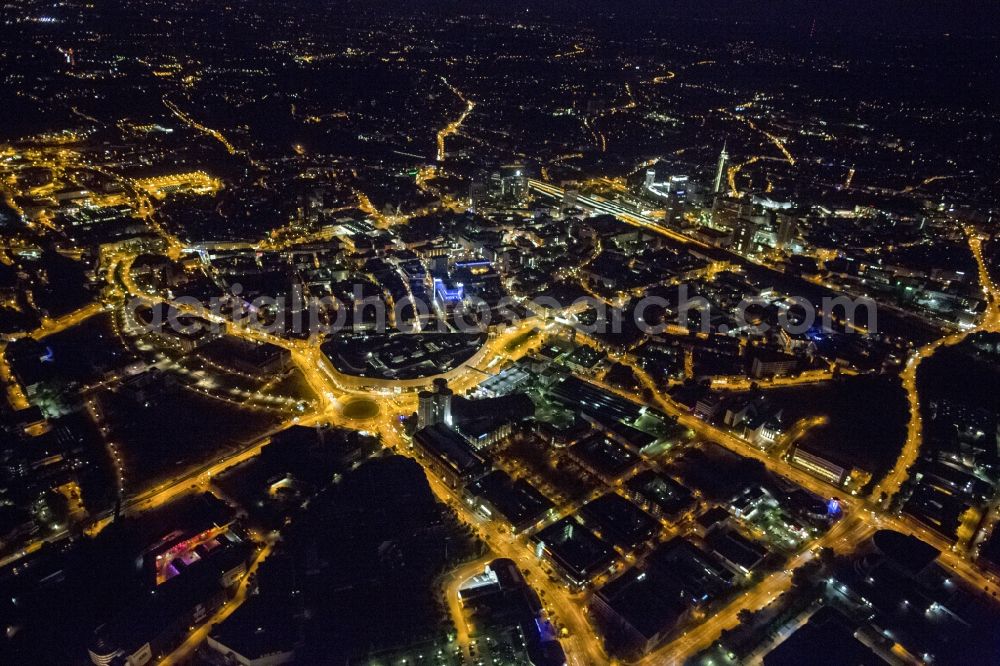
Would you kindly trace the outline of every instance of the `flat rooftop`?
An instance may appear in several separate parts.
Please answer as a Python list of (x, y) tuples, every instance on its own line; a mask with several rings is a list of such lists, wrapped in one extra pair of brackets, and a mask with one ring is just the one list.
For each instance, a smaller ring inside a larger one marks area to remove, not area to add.
[(598, 473), (613, 478), (622, 476), (638, 462), (638, 456), (634, 454), (621, 445), (600, 433), (594, 433), (574, 445), (570, 449), (571, 454)]
[(611, 546), (570, 516), (551, 525), (534, 536), (533, 540), (541, 545), (559, 566), (570, 575), (574, 582), (583, 583), (610, 565), (614, 558), (614, 552)]
[(444, 424), (437, 424), (417, 431), (413, 440), (443, 465), (457, 475), (464, 476), (475, 473), (480, 470), (485, 469), (485, 462), (462, 435)]
[(513, 480), (505, 471), (497, 470), (486, 475), (469, 486), (469, 492), (484, 499), (497, 510), (515, 527), (524, 527), (537, 521), (553, 506), (552, 502), (524, 479)]
[(603, 537), (612, 541), (617, 545), (624, 548), (634, 548), (655, 535), (658, 531), (659, 523), (635, 504), (615, 493), (609, 492), (581, 507), (580, 513), (587, 523), (599, 530)]
[(675, 537), (654, 549), (647, 559), (648, 565), (659, 569), (663, 572), (676, 577), (693, 602), (704, 603), (723, 594), (733, 583), (733, 574), (713, 555), (703, 550), (683, 537)]
[(640, 417), (643, 409), (639, 404), (622, 398), (595, 385), (570, 375), (552, 387), (549, 394), (567, 408), (631, 423)]
[(596, 594), (604, 604), (648, 641), (668, 630), (674, 626), (687, 609), (684, 592), (676, 580), (656, 570), (642, 571), (633, 568), (599, 590)]
[(666, 516), (676, 516), (694, 505), (693, 494), (688, 488), (667, 475), (651, 470), (645, 470), (640, 472), (627, 482), (628, 489), (640, 496), (643, 500), (656, 507)]

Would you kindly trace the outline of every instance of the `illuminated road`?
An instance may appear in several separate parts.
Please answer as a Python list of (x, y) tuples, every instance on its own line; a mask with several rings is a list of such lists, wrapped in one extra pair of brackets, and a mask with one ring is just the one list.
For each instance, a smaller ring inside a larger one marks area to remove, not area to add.
[[(876, 508), (860, 498), (852, 497), (779, 459), (770, 456), (745, 441), (700, 420), (655, 393), (660, 408), (677, 417), (679, 422), (695, 431), (700, 438), (718, 443), (738, 454), (758, 460), (771, 471), (822, 497), (836, 496), (844, 508), (847, 517), (809, 548), (826, 545), (849, 552), (878, 529), (890, 529), (917, 536), (941, 551), (940, 563), (977, 589), (1000, 589), (996, 579), (950, 551), (950, 544), (912, 519), (876, 514)], [(736, 615), (743, 607), (753, 610), (764, 606), (790, 585), (790, 577), (781, 572), (770, 576), (722, 611), (640, 662), (644, 665), (679, 663), (710, 645), (722, 631), (736, 624)], [(808, 553), (802, 553), (785, 569), (793, 570), (808, 560)], [(638, 377), (642, 370), (632, 367)], [(616, 390), (605, 384), (607, 390)]]
[[(708, 423), (696, 417), (684, 407), (677, 404), (661, 393), (652, 378), (628, 356), (614, 355), (614, 360), (629, 365), (635, 376), (643, 386), (651, 391), (653, 398), (653, 406), (676, 418), (679, 424), (691, 429), (700, 440), (714, 442), (742, 456), (757, 460), (773, 473), (786, 478), (807, 490), (822, 497), (836, 497), (848, 514), (858, 515), (880, 527), (916, 535), (942, 551), (942, 563), (975, 587), (982, 588), (996, 582), (995, 577), (978, 569), (968, 561), (958, 558), (950, 552), (951, 544), (910, 518), (893, 516), (881, 513), (876, 505), (865, 498), (852, 496), (780, 458), (771, 455), (731, 433)], [(596, 382), (604, 389), (630, 400), (642, 402), (639, 396), (602, 382)], [(599, 340), (584, 335), (588, 342), (599, 349), (605, 347)]]
[[(670, 400), (631, 357), (618, 355), (633, 371), (644, 387), (652, 391), (653, 403), (702, 438), (759, 461), (774, 472), (821, 496), (838, 495), (848, 515), (828, 532), (791, 559), (786, 569), (768, 576), (699, 625), (693, 627), (637, 663), (648, 665), (680, 662), (712, 644), (722, 631), (735, 625), (740, 610), (764, 608), (791, 585), (791, 571), (812, 559), (816, 547), (828, 546), (845, 553), (883, 527), (912, 533), (940, 548), (943, 540), (906, 518), (878, 515), (864, 499), (841, 495), (841, 491), (734, 435), (701, 421)], [(527, 575), (528, 583), (542, 595), (544, 607), (557, 626), (569, 632), (561, 639), (572, 666), (588, 666), (610, 663), (586, 612), (588, 593), (574, 594), (548, 573), (547, 564), (536, 557), (526, 537), (514, 537), (503, 522), (483, 518), (437, 476), (424, 457), (416, 455), (437, 498), (454, 508), (497, 556), (511, 558)], [(226, 324), (227, 332), (244, 339), (274, 344), (288, 350), (318, 400), (316, 411), (277, 427), (275, 432), (295, 423), (335, 423), (343, 420), (343, 405), (352, 398), (377, 396), (382, 410), (364, 424), (379, 434), (386, 445), (410, 456), (415, 454), (400, 438), (397, 416), (414, 411), (416, 393), (396, 395), (366, 387), (364, 379), (338, 373), (321, 352), (319, 336), (306, 340), (289, 340), (249, 326), (236, 326), (203, 308), (175, 302), (179, 311)], [(234, 465), (257, 456), (269, 439), (262, 437), (219, 459), (130, 498), (124, 508), (135, 513), (162, 506), (189, 492), (209, 490), (212, 477)], [(490, 374), (527, 352), (536, 338), (527, 338), (515, 348), (510, 347), (514, 340), (542, 324), (533, 318), (487, 340), (480, 361), (462, 368), (449, 383), (458, 394), (472, 388)], [(873, 493), (895, 493), (920, 449), (919, 401), (915, 380), (918, 363), (943, 345), (958, 343), (972, 330), (934, 342), (916, 353), (901, 376), (911, 402), (910, 430), (904, 450), (892, 471)], [(664, 227), (656, 220), (599, 197), (579, 197), (580, 206), (605, 213), (688, 246), (704, 246), (700, 242)], [(458, 633), (459, 645), (469, 642), (472, 633), (458, 599), (456, 590), (469, 576), (479, 572), (492, 555), (460, 567), (443, 578), (444, 593)], [(246, 598), (248, 584), (244, 578), (234, 599), (203, 625), (192, 632), (182, 645), (160, 663), (171, 664), (186, 660), (211, 631), (212, 624), (227, 618)], [(164, 300), (137, 287), (129, 269), (136, 254), (123, 252), (111, 258), (108, 284), (121, 289), (116, 298), (131, 295), (152, 303)], [(969, 242), (976, 259), (990, 306), (976, 330), (1000, 330), (997, 291), (989, 277), (981, 253), (981, 239), (970, 233)], [(944, 546), (941, 562), (972, 583), (984, 588), (996, 582)], [(52, 322), (46, 322), (36, 331), (41, 336), (64, 330), (101, 311), (102, 304), (95, 304)], [(475, 104), (451, 89), (467, 103), (464, 113), (437, 134), (439, 162), (445, 160), (445, 139), (457, 132)], [(529, 187), (545, 195), (562, 198), (563, 189), (532, 179)], [(787, 380), (787, 384), (829, 380), (829, 374), (818, 370), (818, 374)], [(94, 534), (111, 521), (108, 513), (98, 517), (89, 532)], [(269, 543), (253, 562), (252, 571), (272, 552)], [(636, 401), (637, 396), (601, 383), (602, 387)], [(749, 380), (733, 378), (728, 388), (743, 388)], [(0, 370), (9, 381), (9, 369), (2, 363)], [(41, 546), (39, 541), (25, 548), (26, 553)], [(142, 210), (151, 217), (151, 207)]]
[(731, 118), (745, 124), (753, 130), (763, 135), (777, 148), (789, 165), (794, 166), (796, 162), (795, 158), (790, 152), (782, 139), (774, 134), (760, 128), (751, 120), (743, 116), (731, 112), (726, 109), (719, 109), (722, 113)]
[(577, 56), (586, 53), (586, 49), (579, 43), (574, 43), (572, 50), (555, 54), (552, 58), (557, 59)]
[(124, 467), (116, 444), (108, 439), (108, 429), (103, 420), (103, 416), (93, 397), (89, 397), (84, 401), (85, 410), (93, 423), (100, 433), (105, 446), (108, 457), (112, 464), (114, 471), (116, 487), (116, 498), (124, 497), (125, 489), (125, 478)]
[(633, 93), (630, 83), (626, 82), (624, 87), (628, 100), (625, 104), (599, 111), (593, 116), (583, 116), (582, 123), (592, 135), (599, 148), (602, 153), (607, 151), (607, 137), (598, 127), (598, 121), (607, 116), (613, 115), (620, 112), (633, 109), (637, 107), (638, 103)]
[[(343, 398), (350, 396), (370, 397), (374, 391), (366, 383), (365, 378), (343, 374), (337, 371), (321, 351), (322, 336), (314, 336), (306, 340), (294, 340), (270, 333), (248, 321), (241, 326), (203, 306), (184, 302), (172, 301), (144, 291), (134, 281), (130, 269), (134, 254), (119, 254), (106, 261), (108, 283), (119, 285), (122, 291), (149, 304), (168, 302), (181, 313), (196, 316), (225, 326), (228, 334), (251, 341), (273, 344), (289, 351), (293, 360), (320, 403), (313, 417), (332, 421), (340, 418)], [(482, 350), (474, 357), (490, 360), (479, 364), (468, 364), (452, 375), (451, 384), (456, 391), (463, 391), (478, 384), (494, 366), (493, 359), (514, 360), (526, 351), (525, 344), (516, 350), (508, 350), (507, 346), (515, 339), (538, 324), (537, 317), (528, 317), (499, 335), (487, 339)], [(416, 393), (412, 391), (396, 398), (402, 408), (416, 409)], [(426, 382), (429, 386), (434, 377), (426, 377)]]
[(437, 162), (444, 162), (447, 156), (445, 144), (446, 137), (456, 134), (469, 115), (471, 114), (476, 105), (474, 101), (467, 99), (461, 92), (442, 77), (445, 84), (466, 106), (466, 107), (458, 118), (447, 125), (437, 133), (436, 139), (437, 143)]
[(101, 303), (95, 302), (55, 319), (43, 319), (40, 326), (24, 335), (39, 340), (45, 337), (59, 333), (77, 325), (99, 313), (105, 310), (105, 306)]
[[(486, 519), (471, 508), (453, 488), (443, 482), (424, 457), (404, 444), (396, 427), (388, 427), (379, 431), (385, 443), (402, 454), (412, 456), (425, 468), (429, 484), (437, 497), (455, 510), (463, 521), (470, 526), (498, 557), (508, 558), (515, 562), (525, 575), (527, 582), (541, 597), (543, 606), (557, 626), (565, 628), (569, 634), (560, 638), (571, 666), (590, 666), (610, 663), (601, 643), (587, 617), (585, 599), (570, 593), (565, 584), (551, 581), (542, 561), (535, 556), (530, 544), (524, 536), (515, 537), (498, 521)], [(466, 573), (469, 565), (464, 565), (448, 580), (452, 582)], [(449, 596), (448, 601), (452, 614), (456, 612)]]
[(0, 569), (17, 562), (23, 558), (40, 550), (43, 545), (50, 543), (56, 543), (70, 536), (69, 530), (63, 528), (63, 530), (39, 539), (36, 539), (10, 554), (0, 558)]
[[(212, 478), (232, 467), (255, 457), (260, 454), (262, 448), (269, 443), (271, 436), (293, 425), (297, 421), (291, 420), (275, 427), (266, 433), (218, 459), (197, 467), (132, 497), (123, 503), (122, 512), (130, 515), (147, 511), (163, 506), (185, 495), (195, 492), (205, 492), (209, 490)], [(109, 509), (96, 518), (86, 530), (91, 535), (98, 533), (112, 521), (112, 513)]]
[[(979, 331), (1000, 331), (1000, 293), (990, 275), (982, 256), (982, 239), (971, 229), (967, 229), (970, 248), (976, 260), (979, 273), (979, 278), (988, 302), (988, 309), (976, 327), (937, 340), (915, 351), (900, 377), (910, 405), (910, 416), (907, 438), (902, 451), (893, 468), (873, 489), (872, 497), (878, 500), (884, 494), (888, 498), (895, 494), (908, 475), (908, 469), (918, 457), (922, 439), (922, 427), (916, 383), (916, 376), (920, 361), (934, 354), (941, 346), (958, 344), (970, 334)], [(625, 222), (651, 230), (683, 243), (692, 244), (694, 240), (665, 228), (649, 217), (631, 212), (619, 205), (594, 197), (580, 196), (578, 200), (581, 206), (599, 212), (613, 215)], [(648, 385), (659, 403), (689, 426), (698, 431), (707, 425), (665, 402), (659, 395), (659, 387), (650, 380)], [(532, 189), (552, 197), (562, 199), (564, 189), (533, 179), (528, 183)], [(745, 442), (736, 445), (740, 449), (751, 448), (753, 457), (763, 458), (766, 463), (773, 460)], [(638, 377), (646, 374), (639, 368), (632, 365)], [(741, 441), (731, 437), (725, 444), (730, 445)]]
[(769, 160), (777, 161), (779, 158), (768, 156), (752, 156), (743, 162), (735, 164), (729, 167), (727, 171), (727, 181), (731, 197), (738, 198), (742, 196), (737, 185), (736, 178), (739, 173), (745, 168), (758, 162)]
[(494, 558), (490, 554), (455, 569), (446, 576), (443, 586), (444, 593), (456, 630), (456, 641), (462, 648), (469, 644), (472, 632), (461, 602), (459, 594), (460, 586), (474, 576), (483, 573), (484, 569)]
[[(729, 118), (744, 124), (754, 131), (764, 136), (782, 155), (782, 159), (793, 167), (796, 161), (782, 138), (757, 126), (752, 120), (741, 115), (732, 112), (727, 109), (717, 109)], [(736, 183), (736, 177), (741, 170), (759, 161), (777, 159), (771, 156), (757, 155), (749, 158), (743, 162), (735, 164), (728, 169), (727, 174), (730, 195), (737, 198), (741, 196)], [(768, 192), (773, 187), (769, 181)], [(749, 107), (752, 103), (743, 106)]]
[(242, 154), (218, 131), (207, 127), (198, 122), (172, 102), (164, 96), (162, 102), (177, 118), (192, 128), (211, 137), (223, 145), (223, 146), (230, 155)]
[(770, 388), (812, 384), (830, 381), (834, 378), (832, 370), (817, 369), (804, 371), (799, 376), (777, 376), (757, 379), (743, 376), (713, 376), (711, 380), (711, 387), (715, 390), (748, 390), (755, 386), (765, 389)]
[[(562, 640), (570, 662), (576, 666), (610, 663), (586, 614), (586, 595), (572, 595), (563, 584), (551, 581), (543, 563), (535, 557), (526, 539), (512, 536), (502, 523), (483, 518), (464, 503), (456, 492), (440, 480), (419, 454), (417, 459), (427, 470), (429, 483), (439, 499), (453, 507), (498, 556), (512, 559), (527, 573), (530, 584), (543, 595), (544, 604), (557, 624), (569, 632)], [(791, 575), (781, 571), (766, 578), (703, 623), (692, 628), (639, 663), (646, 665), (678, 662), (708, 647), (722, 631), (736, 624), (739, 610), (763, 608), (790, 586)], [(877, 516), (866, 509), (863, 500), (842, 496), (848, 516), (791, 561), (786, 570), (791, 571), (808, 561), (817, 546), (828, 546), (844, 551), (852, 549), (877, 529), (884, 527), (915, 534), (939, 547), (941, 539), (905, 520)], [(676, 408), (673, 404), (654, 393), (657, 403), (699, 434), (739, 453), (762, 461), (769, 469), (822, 496), (829, 496), (833, 488), (804, 472), (771, 457), (742, 440), (709, 425)], [(468, 640), (471, 632), (457, 598), (457, 586), (469, 576), (482, 570), (484, 559), (463, 566), (445, 579), (445, 594), (461, 640)], [(387, 446), (412, 455), (400, 438), (393, 415), (385, 413), (378, 418), (378, 430)], [(989, 584), (980, 572), (963, 560), (946, 553), (941, 562), (976, 585)], [(188, 487), (187, 480), (182, 480), (157, 492), (147, 501), (157, 504), (168, 501)], [(336, 376), (325, 369), (325, 364), (317, 364), (316, 382), (325, 382), (330, 394), (339, 389)], [(206, 625), (184, 644), (195, 645), (210, 631)], [(254, 448), (243, 453), (248, 457), (256, 455), (259, 449)], [(649, 383), (649, 378), (636, 368), (637, 376)], [(224, 466), (236, 463), (231, 458)]]
[(920, 188), (937, 181), (955, 178), (958, 176), (950, 175), (945, 175), (941, 176), (933, 176), (925, 178), (918, 184), (905, 187), (898, 191), (901, 194), (906, 194), (911, 193)]
[(680, 664), (712, 645), (724, 631), (739, 625), (738, 614), (744, 610), (754, 611), (766, 607), (791, 587), (791, 572), (810, 561), (818, 548), (829, 547), (841, 553), (852, 552), (857, 545), (871, 536), (877, 530), (859, 517), (848, 516), (842, 519), (823, 536), (793, 558), (783, 570), (771, 574), (719, 610), (714, 612), (708, 619), (636, 662), (636, 666), (658, 666), (668, 664)]
[(215, 625), (222, 622), (232, 614), (245, 601), (248, 594), (250, 577), (258, 568), (272, 551), (274, 545), (268, 542), (260, 550), (248, 568), (247, 572), (239, 581), (237, 590), (233, 598), (225, 602), (223, 606), (200, 626), (190, 633), (183, 643), (172, 652), (156, 662), (160, 666), (170, 666), (174, 664), (183, 664), (194, 652), (201, 643), (208, 637)]
[(971, 334), (985, 331), (1000, 332), (1000, 292), (991, 277), (982, 255), (982, 240), (973, 229), (967, 228), (966, 232), (970, 249), (976, 261), (980, 283), (987, 302), (987, 308), (976, 326), (968, 330), (958, 332), (932, 342), (914, 352), (910, 357), (904, 370), (900, 375), (909, 405), (910, 415), (906, 440), (902, 451), (891, 471), (873, 488), (872, 497), (878, 502), (884, 495), (886, 502), (898, 492), (902, 484), (909, 477), (909, 469), (919, 456), (923, 440), (923, 427), (917, 381), (918, 370), (921, 363), (936, 353), (941, 347), (959, 344)]
[(4, 382), (8, 402), (15, 411), (29, 408), (31, 405), (19, 382), (15, 377), (6, 358), (5, 351), (6, 345), (0, 345), (0, 379)]
[(796, 442), (803, 438), (806, 434), (815, 429), (828, 425), (829, 421), (828, 417), (823, 414), (799, 419), (790, 429), (781, 436), (771, 449), (772, 456), (779, 457), (783, 457), (791, 448)]
[[(545, 564), (536, 558), (525, 537), (513, 537), (502, 523), (482, 518), (436, 475), (431, 467), (418, 455), (436, 495), (456, 510), (461, 518), (479, 534), (497, 556), (511, 558), (528, 576), (529, 583), (543, 595), (544, 604), (554, 622), (568, 632), (562, 641), (573, 666), (610, 663), (586, 612), (587, 594), (571, 594), (564, 584), (550, 580)], [(705, 440), (717, 442), (741, 455), (761, 461), (770, 470), (822, 496), (838, 495), (848, 516), (785, 568), (790, 571), (809, 560), (813, 547), (824, 544), (843, 549), (852, 548), (882, 526), (915, 534), (940, 548), (941, 540), (911, 521), (873, 514), (863, 499), (840, 495), (839, 490), (734, 436), (701, 421), (664, 397), (650, 377), (626, 357), (640, 381), (653, 392), (654, 403)], [(373, 390), (364, 387), (360, 379), (339, 374), (319, 351), (319, 340), (292, 341), (245, 327), (230, 327), (230, 334), (280, 345), (292, 351), (293, 359), (320, 400), (319, 410), (302, 422), (334, 421), (341, 414), (341, 402), (353, 395), (372, 396)], [(735, 624), (739, 610), (763, 608), (790, 586), (790, 575), (783, 571), (766, 578), (703, 623), (692, 628), (641, 662), (645, 664), (673, 663), (698, 652), (715, 641), (721, 631)], [(539, 325), (536, 321), (523, 323), (488, 341), (479, 367), (468, 367), (451, 382), (455, 391), (460, 393), (478, 384), (485, 376), (532, 347), (528, 340), (514, 349), (507, 349), (514, 339)], [(415, 395), (411, 393), (383, 398), (386, 409), (370, 421), (371, 429), (379, 433), (386, 444), (409, 456), (416, 453), (401, 441), (396, 415), (413, 411)], [(615, 203), (584, 196), (582, 205), (692, 245), (695, 241), (660, 226), (655, 220), (629, 211)], [(457, 586), (470, 572), (477, 573), (485, 562), (477, 560), (445, 578), (445, 594), (461, 640), (467, 640), (471, 633), (458, 603)], [(966, 561), (945, 551), (941, 562), (980, 588), (992, 582)], [(191, 489), (192, 478), (184, 478), (151, 494), (145, 501), (149, 506), (162, 504)], [(563, 190), (538, 181), (530, 181), (532, 189), (559, 198)], [(237, 462), (233, 458), (193, 479), (198, 488), (207, 483), (209, 475)], [(127, 269), (118, 273), (126, 290), (149, 298), (138, 289)], [(247, 459), (259, 453), (259, 444), (242, 452)], [(1000, 321), (993, 306), (987, 321)], [(607, 390), (623, 392), (606, 385)], [(992, 282), (983, 281), (992, 290)]]
[(590, 133), (598, 146), (602, 152), (606, 152), (607, 148), (607, 139), (605, 135), (596, 128), (596, 120), (600, 117), (598, 116), (593, 118), (589, 116), (584, 116), (581, 121), (583, 125)]
[[(263, 435), (246, 444), (234, 451), (218, 459), (197, 467), (130, 498), (122, 503), (122, 515), (133, 515), (163, 506), (185, 495), (196, 492), (209, 492), (212, 478), (233, 466), (254, 458), (269, 441), (272, 435), (285, 429), (297, 422), (305, 421), (290, 420), (277, 426)], [(12, 554), (0, 559), (0, 569), (37, 551), (45, 543), (54, 543), (71, 536), (69, 530), (63, 530), (59, 532), (31, 542)], [(91, 522), (84, 530), (87, 535), (94, 536), (110, 524), (113, 518), (113, 509), (108, 509), (101, 513), (91, 517)]]

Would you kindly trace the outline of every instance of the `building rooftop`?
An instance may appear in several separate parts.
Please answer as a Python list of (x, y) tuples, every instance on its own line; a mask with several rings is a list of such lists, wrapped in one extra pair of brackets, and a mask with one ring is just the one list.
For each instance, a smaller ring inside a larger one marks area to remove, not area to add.
[(622, 476), (640, 460), (637, 456), (621, 445), (600, 433), (594, 433), (570, 447), (570, 452), (585, 464), (601, 474), (612, 478)]
[(626, 486), (643, 500), (659, 509), (664, 515), (675, 516), (694, 505), (694, 501), (692, 493), (689, 489), (667, 475), (651, 470), (644, 470), (637, 474), (627, 482)]
[(599, 417), (608, 418), (631, 423), (641, 416), (643, 408), (638, 404), (615, 395), (577, 377), (570, 376), (553, 385), (550, 395), (567, 408), (576, 410)]
[(717, 506), (709, 509), (700, 514), (695, 520), (698, 525), (705, 529), (709, 529), (729, 518), (730, 514), (725, 508)]
[(470, 400), (460, 396), (453, 397), (451, 409), (455, 427), (474, 442), (506, 424), (522, 421), (533, 416), (535, 412), (535, 404), (525, 393), (514, 393), (499, 397)]
[(506, 472), (498, 470), (486, 475), (469, 486), (469, 493), (484, 499), (515, 527), (523, 527), (534, 523), (553, 507), (553, 503), (524, 479), (512, 480)]
[(854, 634), (856, 627), (847, 617), (832, 607), (825, 606), (810, 617), (806, 624), (802, 626), (764, 657), (763, 662), (764, 666), (798, 666), (806, 663), (817, 666), (875, 666), (886, 663), (866, 646), (856, 639)]
[(609, 492), (583, 506), (580, 512), (589, 525), (593, 525), (606, 538), (624, 548), (634, 548), (644, 541), (648, 540), (658, 532), (658, 522), (630, 501), (613, 492)]
[(444, 424), (437, 424), (420, 430), (414, 435), (414, 441), (418, 444), (443, 465), (457, 475), (462, 476), (474, 475), (486, 469), (486, 462), (475, 450), (464, 437), (453, 429)]
[(675, 576), (694, 603), (704, 603), (722, 594), (733, 585), (733, 574), (713, 555), (703, 550), (683, 537), (674, 537), (653, 550), (647, 558), (647, 563), (665, 573)]
[(939, 550), (916, 537), (890, 530), (880, 530), (872, 536), (872, 543), (878, 551), (893, 562), (903, 570), (915, 575), (937, 559), (940, 554)]
[(570, 575), (574, 582), (582, 583), (609, 566), (614, 558), (614, 552), (610, 545), (598, 537), (570, 516), (551, 525), (535, 535), (532, 539), (548, 552), (560, 567)]
[(768, 552), (766, 548), (744, 537), (733, 529), (722, 532), (717, 532), (710, 535), (707, 539), (715, 554), (743, 573), (747, 573), (753, 570), (764, 558)]
[(654, 638), (670, 628), (680, 619), (687, 609), (684, 591), (674, 579), (656, 570), (642, 571), (632, 568), (624, 574), (606, 585), (597, 592), (599, 599), (621, 619), (647, 640)]

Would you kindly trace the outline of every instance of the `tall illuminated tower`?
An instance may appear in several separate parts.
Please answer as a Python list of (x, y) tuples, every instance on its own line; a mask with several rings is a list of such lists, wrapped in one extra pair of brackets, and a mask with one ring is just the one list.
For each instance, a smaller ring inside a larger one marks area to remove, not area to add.
[(725, 142), (719, 157), (713, 190), (713, 194), (718, 194), (721, 190), (726, 166), (728, 162), (729, 158), (726, 148)]

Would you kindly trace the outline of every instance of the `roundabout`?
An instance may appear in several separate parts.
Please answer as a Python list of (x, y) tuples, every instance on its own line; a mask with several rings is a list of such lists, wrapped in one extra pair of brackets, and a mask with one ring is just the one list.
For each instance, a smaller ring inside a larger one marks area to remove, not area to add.
[(380, 412), (379, 404), (374, 400), (363, 397), (359, 397), (350, 399), (344, 403), (341, 409), (343, 418), (354, 421), (365, 421), (370, 420), (378, 416)]

